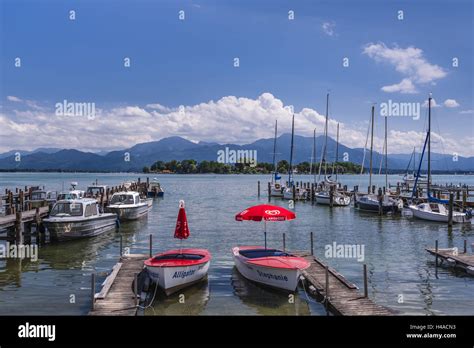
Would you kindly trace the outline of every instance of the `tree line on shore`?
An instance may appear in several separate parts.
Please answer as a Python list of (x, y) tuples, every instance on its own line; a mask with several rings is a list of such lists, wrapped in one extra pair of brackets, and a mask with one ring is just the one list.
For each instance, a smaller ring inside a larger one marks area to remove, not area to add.
[[(200, 174), (204, 173), (225, 174), (268, 174), (274, 172), (274, 165), (270, 163), (261, 162), (254, 165), (243, 163), (228, 164), (215, 161), (202, 161), (200, 162), (190, 159), (180, 161), (174, 160), (167, 162), (161, 161), (157, 161), (150, 166), (146, 166), (142, 169), (144, 173), (166, 173), (189, 174)], [(334, 166), (338, 173), (345, 174), (359, 174), (361, 170), (361, 166), (350, 162), (336, 162)], [(313, 173), (319, 171), (319, 163), (313, 164), (312, 169), (309, 162), (303, 162), (293, 166), (294, 171), (301, 174), (309, 174), (311, 169)], [(287, 173), (289, 169), (289, 164), (286, 160), (278, 161), (277, 167), (279, 173)], [(326, 165), (327, 171), (333, 173), (333, 163), (323, 164), (323, 172)]]

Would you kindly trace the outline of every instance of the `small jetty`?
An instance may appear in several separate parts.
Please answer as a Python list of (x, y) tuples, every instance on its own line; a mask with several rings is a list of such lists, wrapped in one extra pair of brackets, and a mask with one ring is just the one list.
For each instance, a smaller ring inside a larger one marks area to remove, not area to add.
[(436, 257), (436, 267), (445, 265), (452, 268), (464, 270), (468, 274), (474, 276), (474, 254), (467, 254), (467, 240), (464, 240), (464, 248), (463, 252), (459, 252), (457, 248), (443, 248), (445, 249), (438, 248), (438, 242), (437, 240), (435, 248), (427, 248), (426, 251), (432, 255)]
[(144, 262), (148, 257), (148, 255), (140, 254), (131, 254), (121, 256), (118, 263), (113, 267), (112, 271), (105, 280), (99, 293), (95, 293), (95, 274), (92, 275), (92, 305), (89, 315), (98, 316), (136, 316), (138, 312), (139, 299), (138, 290), (138, 274), (143, 270)]
[(302, 272), (305, 284), (305, 290), (313, 296), (326, 307), (327, 311), (335, 315), (346, 316), (360, 315), (373, 316), (390, 316), (396, 314), (396, 311), (386, 307), (378, 305), (368, 298), (367, 279), (366, 267), (364, 264), (364, 292), (362, 295), (357, 286), (349, 281), (341, 274), (321, 261), (319, 258), (307, 252), (292, 252), (292, 254), (302, 257), (308, 260), (311, 264), (309, 268)]

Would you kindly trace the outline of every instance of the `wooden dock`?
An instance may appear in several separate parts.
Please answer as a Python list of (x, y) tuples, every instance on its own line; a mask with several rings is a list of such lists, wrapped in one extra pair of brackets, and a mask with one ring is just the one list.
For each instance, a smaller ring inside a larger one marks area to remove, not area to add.
[(25, 211), (14, 214), (4, 216), (0, 216), (0, 229), (4, 229), (8, 228), (13, 227), (19, 222), (25, 223), (32, 222), (37, 222), (44, 217), (48, 215), (49, 210), (49, 206), (45, 206)]
[(326, 306), (327, 310), (336, 315), (349, 316), (371, 315), (384, 316), (389, 316), (394, 315), (396, 311), (380, 305), (375, 304), (367, 295), (367, 284), (365, 288), (365, 294), (360, 293), (357, 286), (347, 280), (344, 276), (325, 264), (318, 258), (306, 252), (297, 252), (292, 254), (303, 257), (311, 263), (311, 266), (302, 273), (305, 279), (305, 289), (312, 295)]
[(111, 273), (106, 279), (103, 284), (102, 289), (99, 293), (95, 294), (95, 280), (92, 281), (93, 286), (92, 290), (94, 297), (91, 310), (88, 315), (103, 316), (136, 316), (138, 311), (138, 299), (134, 291), (134, 280), (136, 275), (142, 271), (145, 261), (149, 256), (141, 254), (131, 254), (122, 256), (119, 261), (114, 267)]
[(466, 241), (464, 244), (464, 252), (459, 252), (457, 248), (447, 248), (443, 249), (437, 248), (428, 248), (425, 250), (436, 257), (436, 266), (438, 266), (438, 259), (442, 259), (440, 265), (446, 265), (455, 268), (464, 270), (468, 274), (474, 276), (474, 254), (467, 254)]

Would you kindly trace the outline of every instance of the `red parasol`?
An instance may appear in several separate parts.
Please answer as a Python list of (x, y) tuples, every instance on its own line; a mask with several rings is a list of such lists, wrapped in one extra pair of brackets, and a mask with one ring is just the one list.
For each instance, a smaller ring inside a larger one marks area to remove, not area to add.
[(246, 220), (251, 221), (260, 221), (264, 220), (265, 224), (264, 230), (265, 242), (265, 249), (267, 248), (266, 233), (266, 221), (279, 221), (292, 220), (296, 218), (296, 216), (293, 212), (281, 207), (272, 205), (258, 205), (256, 206), (250, 207), (239, 213), (234, 217), (238, 221), (242, 221)]
[(186, 239), (189, 237), (190, 233), (189, 229), (185, 210), (184, 205), (184, 201), (180, 199), (179, 206), (179, 210), (175, 231), (174, 238), (182, 239)]
[(235, 216), (235, 219), (238, 221), (248, 220), (255, 221), (261, 221), (262, 219), (266, 221), (282, 221), (295, 219), (296, 217), (295, 213), (284, 208), (278, 206), (270, 205), (257, 205), (246, 209)]

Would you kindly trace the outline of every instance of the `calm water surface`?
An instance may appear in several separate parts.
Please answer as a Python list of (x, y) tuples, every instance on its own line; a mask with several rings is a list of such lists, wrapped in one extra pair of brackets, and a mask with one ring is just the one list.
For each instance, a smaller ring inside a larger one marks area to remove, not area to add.
[[(179, 199), (185, 199), (191, 237), (182, 246), (208, 248), (213, 256), (208, 280), (184, 291), (186, 304), (179, 303), (177, 295), (166, 298), (160, 294), (154, 306), (146, 311), (146, 315), (184, 314), (189, 315), (327, 315), (320, 304), (307, 301), (304, 291), (299, 289), (294, 303), (289, 303), (286, 295), (260, 287), (243, 279), (233, 267), (231, 247), (241, 244), (263, 244), (263, 224), (255, 222), (236, 222), (233, 215), (249, 206), (267, 202), (265, 186), (270, 176), (238, 175), (163, 175), (158, 178), (166, 191), (164, 199), (156, 199), (152, 210), (147, 217), (135, 222), (122, 223), (119, 232), (114, 231), (91, 239), (40, 246), (38, 262), (8, 259), (0, 261), (0, 315), (38, 314), (51, 315), (86, 315), (90, 306), (90, 276), (92, 272), (98, 272), (97, 292), (101, 282), (118, 259), (120, 234), (131, 253), (148, 253), (148, 235), (153, 234), (154, 253), (179, 246), (179, 242), (173, 238)], [(440, 268), (436, 278), (433, 258), (424, 250), (438, 239), (440, 247), (462, 247), (465, 238), (470, 246), (474, 241), (473, 228), (469, 225), (456, 225), (451, 229), (442, 224), (431, 223), (400, 216), (379, 216), (356, 211), (351, 207), (331, 209), (306, 202), (296, 204), (297, 220), (268, 224), (268, 245), (274, 247), (282, 247), (282, 232), (286, 233), (287, 249), (304, 250), (309, 248), (309, 233), (313, 230), (315, 239), (315, 253), (361, 288), (363, 283), (362, 264), (368, 264), (369, 296), (378, 303), (395, 309), (406, 315), (474, 315), (474, 278), (449, 269)], [(78, 181), (82, 190), (97, 178), (101, 184), (116, 185), (124, 181), (136, 180), (138, 174), (30, 173), (0, 173), (0, 189), (39, 184), (50, 190), (67, 189), (71, 181)], [(365, 261), (360, 263), (356, 259), (324, 258), (325, 244), (339, 243), (365, 245)], [(474, 176), (435, 176), (435, 182), (474, 183)], [(340, 181), (350, 187), (354, 185), (367, 186), (368, 176), (341, 176)], [(257, 180), (262, 181), (262, 198), (257, 197)], [(375, 184), (383, 185), (384, 177), (375, 176)], [(394, 183), (401, 180), (401, 176), (391, 176), (389, 182)], [(274, 204), (286, 206), (287, 202), (273, 199)], [(311, 181), (311, 177), (299, 176), (296, 180)], [(401, 294), (404, 303), (398, 302)]]

